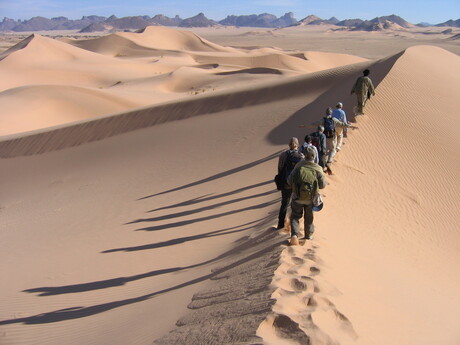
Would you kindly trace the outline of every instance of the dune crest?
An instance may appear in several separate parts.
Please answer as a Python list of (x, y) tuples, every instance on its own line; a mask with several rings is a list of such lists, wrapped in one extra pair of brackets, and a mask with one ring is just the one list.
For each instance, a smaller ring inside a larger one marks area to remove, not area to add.
[[(460, 77), (451, 72), (460, 68), (460, 57), (440, 48), (429, 46), (416, 46), (403, 51), (382, 78), (364, 116), (356, 117), (359, 130), (354, 132), (334, 164), (335, 175), (330, 178), (330, 184), (324, 192), (326, 207), (318, 217), (316, 243), (312, 246), (285, 249), (273, 282), (277, 289), (273, 296), (277, 301), (273, 309), (274, 314), (261, 324), (258, 334), (266, 339), (268, 344), (282, 344), (283, 339), (290, 338), (290, 332), (277, 331), (276, 318), (280, 315), (291, 320), (311, 343), (369, 344), (377, 338), (392, 343), (455, 343), (458, 336), (453, 305), (460, 306), (460, 299), (456, 292), (460, 288), (459, 267), (450, 263), (459, 261), (460, 241), (458, 207), (459, 184), (457, 180), (460, 164), (458, 157), (460, 145), (456, 137), (456, 127), (451, 125), (456, 115), (456, 99), (453, 94), (460, 86)], [(374, 80), (382, 73), (382, 65), (369, 66)], [(343, 98), (344, 104), (354, 104), (354, 98)], [(335, 96), (331, 94), (324, 97), (331, 101)]]

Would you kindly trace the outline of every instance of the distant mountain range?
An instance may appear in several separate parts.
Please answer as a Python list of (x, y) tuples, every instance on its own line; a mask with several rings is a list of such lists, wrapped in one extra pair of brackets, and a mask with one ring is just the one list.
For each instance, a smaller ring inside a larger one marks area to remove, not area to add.
[[(171, 18), (160, 14), (152, 17), (146, 15), (117, 18), (116, 16), (104, 17), (92, 15), (83, 17), (77, 20), (72, 20), (65, 17), (48, 18), (40, 17), (34, 17), (28, 20), (16, 20), (5, 17), (0, 24), (0, 31), (12, 31), (17, 32), (55, 30), (80, 30), (80, 32), (115, 31), (128, 31), (141, 29), (147, 26), (154, 25), (185, 27), (202, 27), (225, 26), (252, 27), (278, 28), (294, 26), (333, 24), (350, 30), (369, 31), (378, 31), (390, 29), (399, 29), (413, 27), (414, 25), (395, 15), (377, 17), (371, 20), (349, 19), (340, 21), (336, 18), (324, 19), (312, 15), (300, 20), (295, 19), (293, 13), (289, 12), (280, 17), (266, 13), (255, 15), (231, 15), (220, 21), (216, 21), (209, 19), (202, 13), (190, 18), (182, 19), (178, 16)], [(436, 26), (460, 27), (460, 19), (437, 24)], [(417, 26), (431, 26), (426, 23), (421, 23)]]

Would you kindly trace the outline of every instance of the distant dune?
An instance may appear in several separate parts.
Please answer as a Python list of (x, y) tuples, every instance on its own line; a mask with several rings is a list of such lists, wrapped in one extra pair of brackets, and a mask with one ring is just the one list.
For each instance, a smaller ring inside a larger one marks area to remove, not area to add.
[[(0, 119), (2, 135), (24, 132), (134, 109), (173, 100), (190, 98), (205, 93), (213, 93), (251, 84), (260, 85), (282, 78), (317, 71), (365, 60), (358, 57), (343, 55), (313, 54), (307, 59), (303, 54), (297, 55), (270, 48), (246, 50), (220, 46), (204, 39), (189, 31), (168, 29), (164, 27), (149, 27), (139, 33), (117, 33), (98, 38), (82, 40), (67, 39), (59, 41), (37, 35), (33, 35), (1, 54), (0, 66), (5, 76), (0, 82), (0, 98), (4, 106)], [(276, 69), (279, 73), (266, 73), (268, 69)]]

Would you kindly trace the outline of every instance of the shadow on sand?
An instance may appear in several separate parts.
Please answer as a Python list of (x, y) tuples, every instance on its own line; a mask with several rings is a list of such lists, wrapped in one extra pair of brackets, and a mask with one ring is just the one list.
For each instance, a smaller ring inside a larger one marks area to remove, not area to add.
[(246, 164), (236, 168), (231, 169), (197, 181), (187, 184), (165, 191), (146, 196), (138, 199), (138, 200), (142, 200), (157, 196), (166, 194), (192, 187), (209, 182), (231, 175), (251, 168), (271, 160), (278, 158), (281, 151), (279, 151), (268, 156), (255, 161), (251, 163)]
[[(51, 288), (41, 288), (26, 290), (28, 292), (42, 292), (42, 296), (86, 291), (99, 289), (122, 285), (127, 282), (157, 275), (195, 267), (199, 265), (205, 265), (222, 259), (226, 257), (237, 255), (237, 259), (232, 263), (228, 265), (214, 270), (210, 273), (170, 287), (137, 297), (121, 300), (85, 307), (78, 306), (53, 311), (26, 317), (0, 321), (0, 325), (15, 324), (21, 323), (29, 325), (38, 324), (46, 324), (82, 318), (98, 314), (124, 306), (142, 302), (160, 295), (211, 279), (218, 279), (219, 276), (241, 265), (249, 264), (267, 254), (271, 254), (283, 241), (272, 228), (266, 228), (270, 217), (266, 217), (259, 222), (256, 226), (264, 227), (267, 229), (260, 232), (259, 235), (240, 241), (240, 245), (215, 258), (199, 264), (185, 267), (179, 267), (163, 270), (154, 271), (130, 277), (124, 277), (103, 281), (59, 287)], [(254, 252), (254, 247), (261, 244), (261, 249), (257, 248)], [(249, 249), (252, 249), (252, 253), (246, 253)]]
[[(348, 121), (355, 122), (355, 117), (353, 109), (357, 103), (356, 96), (350, 94), (352, 88), (357, 78), (362, 75), (362, 71), (367, 68), (371, 71), (371, 78), (376, 89), (376, 97), (378, 97), (378, 86), (386, 76), (398, 59), (405, 52), (401, 52), (397, 54), (381, 60), (361, 63), (349, 66), (342, 70), (342, 75), (339, 79), (333, 74), (324, 76), (321, 80), (315, 80), (316, 87), (327, 90), (313, 101), (296, 112), (285, 121), (270, 132), (267, 137), (268, 141), (273, 144), (286, 144), (289, 137), (296, 136), (302, 142), (305, 135), (315, 131), (317, 126), (313, 124), (322, 119), (325, 115), (325, 111), (328, 106), (334, 108), (338, 102), (343, 102)], [(300, 129), (298, 125), (307, 125), (309, 128)]]

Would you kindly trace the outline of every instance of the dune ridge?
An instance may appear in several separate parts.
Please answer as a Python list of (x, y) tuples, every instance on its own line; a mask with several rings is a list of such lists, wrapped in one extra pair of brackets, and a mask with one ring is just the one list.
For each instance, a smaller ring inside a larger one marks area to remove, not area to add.
[[(203, 114), (213, 113), (235, 108), (241, 108), (256, 104), (265, 103), (278, 99), (288, 98), (294, 95), (298, 96), (311, 90), (311, 85), (308, 80), (320, 79), (322, 88), (330, 87), (334, 81), (336, 74), (329, 72), (325, 78), (323, 73), (308, 76), (306, 82), (301, 78), (294, 82), (280, 83), (269, 86), (235, 91), (231, 93), (225, 93), (210, 95), (204, 95), (191, 100), (178, 101), (114, 115), (103, 116), (98, 119), (93, 119), (70, 125), (65, 125), (52, 129), (38, 130), (34, 133), (4, 136), (0, 144), (0, 157), (13, 157), (19, 155), (30, 155), (73, 146), (109, 137), (114, 135), (171, 121), (183, 119)], [(351, 74), (363, 67), (358, 65), (354, 71), (347, 67), (342, 69)]]
[[(450, 306), (460, 302), (456, 292), (460, 286), (458, 265), (444, 270), (449, 264), (458, 260), (459, 247), (458, 216), (459, 185), (455, 178), (460, 168), (457, 153), (459, 148), (455, 127), (448, 125), (455, 115), (455, 101), (450, 90), (460, 87), (460, 78), (451, 75), (450, 71), (460, 66), (459, 57), (437, 47), (417, 46), (408, 49), (399, 57), (379, 84), (376, 97), (369, 103), (368, 116), (355, 118), (360, 128), (348, 141), (353, 146), (337, 155), (334, 171), (338, 174), (330, 179), (332, 185), (325, 190), (327, 209), (316, 224), (323, 236), (316, 244), (284, 249), (280, 266), (275, 273), (273, 283), (277, 289), (272, 296), (277, 300), (272, 312), (259, 327), (258, 335), (264, 338), (266, 344), (313, 343), (367, 344), (380, 337), (383, 330), (377, 325), (384, 324), (393, 331), (386, 335), (386, 340), (395, 343), (438, 343), (454, 344), (460, 335), (455, 325), (455, 309)], [(379, 285), (365, 281), (380, 271)], [(433, 146), (433, 131), (443, 133)], [(443, 287), (443, 291), (430, 289), (432, 283)], [(436, 80), (427, 79), (426, 75), (436, 75)], [(291, 334), (285, 327), (297, 330)], [(373, 309), (365, 305), (379, 306)]]

